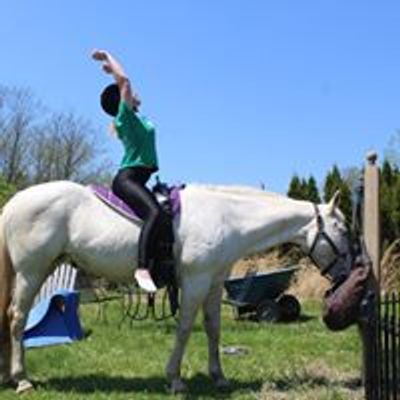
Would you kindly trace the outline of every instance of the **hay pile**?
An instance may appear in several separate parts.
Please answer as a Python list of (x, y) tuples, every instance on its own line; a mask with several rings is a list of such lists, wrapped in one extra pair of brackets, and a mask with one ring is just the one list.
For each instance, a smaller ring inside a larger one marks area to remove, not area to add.
[(300, 268), (299, 272), (295, 276), (293, 281), (290, 287), (287, 292), (299, 298), (306, 299), (322, 299), (326, 291), (330, 286), (330, 282), (320, 274), (319, 270), (307, 259), (302, 259), (299, 264)]
[[(263, 272), (295, 265), (300, 266), (300, 270), (295, 275), (288, 292), (300, 298), (321, 298), (329, 286), (329, 281), (321, 276), (318, 269), (313, 265), (307, 257), (301, 257), (295, 254), (295, 258), (290, 252), (286, 255), (282, 257), (282, 251), (274, 249), (268, 252), (256, 254), (256, 255), (242, 259), (235, 264), (232, 269), (231, 276), (240, 277), (244, 276), (249, 270), (255, 270), (259, 272)], [(383, 290), (388, 291), (400, 291), (400, 239), (397, 239), (389, 246), (382, 257), (381, 266), (381, 282)]]
[(382, 286), (385, 291), (395, 291), (400, 290), (400, 239), (397, 239), (388, 247), (384, 254), (382, 258), (381, 265), (381, 282)]
[(265, 272), (294, 265), (298, 265), (301, 269), (295, 274), (290, 287), (287, 292), (294, 295), (299, 298), (321, 298), (329, 286), (329, 282), (321, 276), (318, 269), (312, 264), (308, 258), (303, 257), (298, 259), (298, 261), (293, 261), (292, 255), (282, 256), (276, 248), (266, 253), (260, 253), (253, 256), (242, 259), (235, 264), (232, 269), (231, 276), (238, 277), (244, 276), (248, 271), (253, 270), (260, 272)]

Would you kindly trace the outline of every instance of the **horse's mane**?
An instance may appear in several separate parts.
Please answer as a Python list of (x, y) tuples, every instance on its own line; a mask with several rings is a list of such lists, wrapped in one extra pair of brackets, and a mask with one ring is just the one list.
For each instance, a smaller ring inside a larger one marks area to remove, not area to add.
[(211, 191), (229, 194), (235, 195), (254, 196), (267, 198), (286, 199), (287, 197), (281, 194), (273, 192), (266, 191), (259, 188), (249, 186), (241, 185), (222, 185), (200, 184), (194, 184), (193, 186), (199, 187), (199, 188)]

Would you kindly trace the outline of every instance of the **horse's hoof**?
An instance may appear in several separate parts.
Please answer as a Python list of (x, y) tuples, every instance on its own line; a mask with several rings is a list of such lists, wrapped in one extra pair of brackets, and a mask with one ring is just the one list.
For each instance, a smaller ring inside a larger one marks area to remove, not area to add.
[(215, 379), (215, 384), (216, 388), (222, 390), (226, 389), (230, 387), (230, 382), (225, 378), (220, 378), (216, 380)]
[(177, 394), (182, 393), (186, 391), (186, 386), (182, 380), (180, 379), (174, 379), (171, 383), (170, 390), (171, 394)]
[(25, 379), (20, 381), (19, 381), (17, 385), (16, 392), (18, 394), (20, 394), (33, 390), (34, 388), (33, 384), (29, 381)]

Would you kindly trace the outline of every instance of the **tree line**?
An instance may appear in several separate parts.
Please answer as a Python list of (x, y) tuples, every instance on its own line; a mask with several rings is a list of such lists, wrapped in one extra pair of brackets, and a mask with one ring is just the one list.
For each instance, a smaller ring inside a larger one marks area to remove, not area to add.
[(400, 237), (400, 171), (398, 166), (387, 159), (384, 159), (380, 173), (380, 208), (381, 228), (381, 232), (383, 243), (383, 247), (385, 248), (396, 239)]
[(341, 173), (337, 165), (334, 165), (331, 170), (327, 173), (324, 183), (321, 196), (315, 178), (311, 175), (308, 179), (300, 178), (296, 173), (291, 179), (287, 193), (288, 197), (301, 200), (307, 200), (318, 204), (322, 202), (329, 202), (334, 193), (338, 190), (340, 191), (340, 208), (343, 212), (348, 222), (351, 221), (352, 211), (352, 186), (356, 184), (355, 173), (345, 176)]
[[(295, 174), (290, 181), (287, 195), (292, 198), (306, 200), (317, 203), (328, 202), (337, 189), (340, 191), (340, 208), (345, 215), (348, 226), (350, 226), (352, 221), (352, 205), (356, 190), (360, 183), (363, 172), (361, 168), (352, 168), (341, 172), (338, 166), (334, 165), (328, 172), (325, 178), (321, 193), (313, 176), (307, 178), (302, 178)], [(400, 237), (400, 170), (396, 163), (385, 157), (380, 170), (380, 207), (381, 241), (383, 249), (387, 248), (395, 239)]]

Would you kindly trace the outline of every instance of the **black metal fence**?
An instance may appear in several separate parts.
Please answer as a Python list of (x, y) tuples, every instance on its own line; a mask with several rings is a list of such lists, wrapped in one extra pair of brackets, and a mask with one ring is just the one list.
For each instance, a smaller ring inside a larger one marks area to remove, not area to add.
[(385, 294), (375, 300), (371, 299), (367, 313), (368, 318), (366, 319), (367, 331), (366, 377), (365, 386), (367, 400), (400, 400), (400, 298), (399, 294), (392, 293), (390, 294)]

